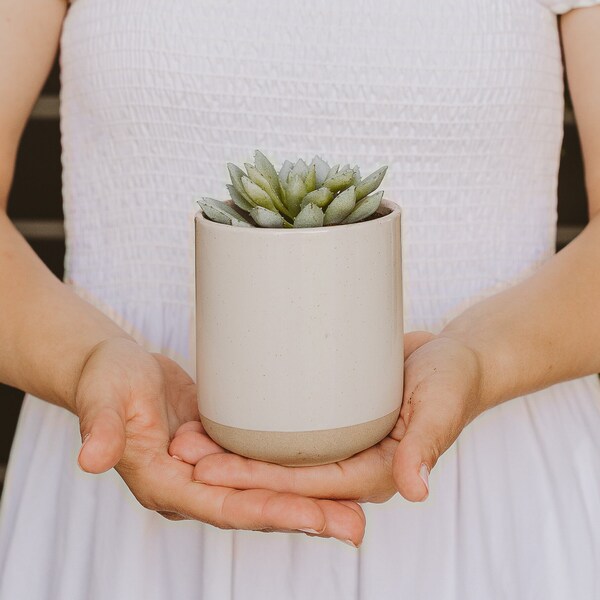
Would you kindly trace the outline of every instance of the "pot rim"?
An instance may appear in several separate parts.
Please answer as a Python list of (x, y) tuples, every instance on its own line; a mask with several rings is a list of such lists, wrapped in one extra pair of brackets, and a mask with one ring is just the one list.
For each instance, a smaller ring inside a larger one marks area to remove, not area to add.
[[(226, 227), (228, 231), (235, 229), (241, 234), (247, 233), (251, 235), (288, 235), (287, 232), (296, 231), (296, 235), (327, 235), (332, 232), (340, 231), (341, 228), (361, 226), (366, 229), (368, 227), (377, 227), (377, 224), (402, 217), (402, 208), (394, 202), (383, 198), (379, 206), (390, 210), (387, 214), (366, 221), (362, 221), (355, 223), (349, 223), (341, 225), (292, 229), (282, 228), (248, 227), (237, 227), (212, 221), (205, 217), (200, 208), (195, 214), (195, 221), (202, 223), (202, 227), (215, 228), (221, 228)], [(226, 202), (233, 206), (233, 202), (230, 200)]]

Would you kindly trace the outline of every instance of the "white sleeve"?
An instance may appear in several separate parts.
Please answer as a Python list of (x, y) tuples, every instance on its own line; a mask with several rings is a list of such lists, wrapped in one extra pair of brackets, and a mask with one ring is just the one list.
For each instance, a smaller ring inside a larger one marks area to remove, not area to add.
[(590, 7), (596, 5), (600, 5), (600, 0), (539, 0), (543, 5), (556, 14), (563, 14), (573, 9), (579, 8)]

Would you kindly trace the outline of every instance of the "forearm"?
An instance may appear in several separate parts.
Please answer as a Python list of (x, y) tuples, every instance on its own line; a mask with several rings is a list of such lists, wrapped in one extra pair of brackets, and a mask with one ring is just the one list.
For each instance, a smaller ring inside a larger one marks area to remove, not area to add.
[(600, 372), (600, 217), (596, 217), (574, 241), (544, 264), (533, 276), (513, 287), (473, 306), (447, 325), (440, 335), (458, 339), (474, 350), (479, 359), (483, 376), (481, 395), (482, 404), (486, 409), (510, 398), (517, 397), (565, 380)]
[(101, 341), (115, 337), (130, 337), (109, 318), (74, 293), (50, 272), (10, 222), (4, 212), (0, 210), (0, 381), (32, 393), (41, 398), (75, 412), (74, 397), (78, 377), (91, 350)]

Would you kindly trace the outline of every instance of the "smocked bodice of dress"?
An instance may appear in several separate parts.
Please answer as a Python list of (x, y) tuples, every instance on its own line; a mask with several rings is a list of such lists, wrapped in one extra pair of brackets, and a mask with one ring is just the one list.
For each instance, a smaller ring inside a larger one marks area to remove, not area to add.
[(562, 134), (563, 94), (561, 57), (554, 14), (536, 0), (434, 2), (382, 0), (329, 1), (309, 0), (293, 6), (273, 1), (181, 0), (172, 4), (154, 0), (76, 0), (69, 10), (62, 38), (62, 120), (65, 214), (68, 239), (66, 277), (102, 305), (138, 313), (151, 304), (168, 315), (193, 310), (193, 218), (196, 195), (226, 198), (227, 162), (243, 163), (259, 147), (277, 163), (287, 158), (321, 156), (334, 163), (359, 163), (364, 174), (384, 163), (390, 168), (382, 186), (388, 198), (404, 208), (404, 273), (407, 328), (437, 328), (466, 305), (523, 277), (554, 251), (556, 211), (556, 180)]

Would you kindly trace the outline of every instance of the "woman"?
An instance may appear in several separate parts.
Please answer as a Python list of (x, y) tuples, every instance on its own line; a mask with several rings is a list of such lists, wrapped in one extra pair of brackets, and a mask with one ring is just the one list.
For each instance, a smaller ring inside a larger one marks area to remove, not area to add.
[[(0, 0), (0, 199), (6, 200), (18, 139), (61, 39), (61, 109), (67, 249), (65, 285), (52, 277), (2, 213), (0, 220), (0, 379), (27, 391), (7, 476), (0, 523), (0, 599), (189, 599), (256, 598), (369, 599), (594, 598), (599, 586), (596, 564), (600, 551), (600, 387), (594, 374), (600, 370), (600, 87), (600, 7), (586, 0), (343, 1), (290, 3), (262, 0), (251, 4), (235, 0), (75, 0), (68, 9), (62, 0)], [(404, 206), (406, 323), (406, 385), (402, 415), (394, 432), (379, 445), (337, 465), (293, 470), (249, 461), (224, 453), (204, 435), (198, 423), (193, 380), (193, 195), (222, 193), (226, 161), (242, 162), (258, 146), (276, 160), (318, 153), (330, 161), (356, 161), (365, 169), (389, 163), (385, 195)], [(582, 234), (555, 257), (556, 182), (562, 131), (562, 63), (556, 14), (569, 12), (560, 20), (567, 70), (584, 150), (591, 221)], [(243, 530), (285, 531), (278, 536)]]

